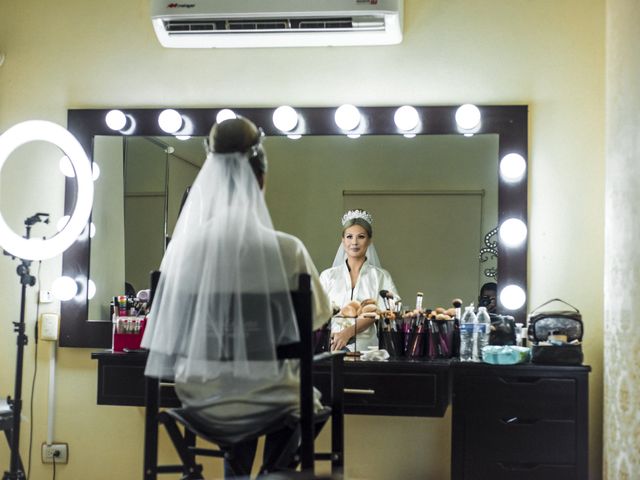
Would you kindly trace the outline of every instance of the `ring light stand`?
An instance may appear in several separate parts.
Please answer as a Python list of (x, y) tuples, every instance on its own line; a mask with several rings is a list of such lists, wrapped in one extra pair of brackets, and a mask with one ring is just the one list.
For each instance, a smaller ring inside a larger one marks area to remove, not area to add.
[[(23, 366), (24, 348), (28, 343), (28, 338), (25, 332), (25, 322), (26, 290), (27, 286), (34, 286), (36, 282), (35, 276), (30, 275), (31, 260), (19, 259), (20, 263), (16, 269), (18, 275), (20, 279), (21, 289), (20, 318), (18, 322), (13, 322), (14, 330), (17, 334), (16, 369), (15, 373), (14, 396), (13, 400), (9, 397), (7, 401), (11, 407), (12, 413), (11, 449), (10, 472), (4, 472), (3, 480), (24, 479), (25, 475), (20, 469), (19, 445), (20, 431), (20, 418), (22, 407), (22, 401), (21, 394), (22, 388)], [(36, 213), (35, 215), (26, 219), (24, 223), (26, 230), (25, 239), (29, 240), (31, 228), (34, 224), (40, 222), (49, 223), (49, 213)], [(5, 251), (5, 255), (16, 257)]]
[(3, 480), (21, 480), (25, 478), (25, 473), (22, 468), (19, 455), (20, 421), (22, 402), (21, 396), (23, 371), (24, 347), (28, 341), (25, 329), (26, 287), (35, 285), (35, 278), (30, 273), (31, 261), (52, 258), (67, 249), (77, 239), (88, 222), (93, 200), (93, 182), (90, 162), (81, 146), (72, 134), (59, 125), (45, 121), (32, 120), (15, 125), (0, 136), (0, 170), (11, 153), (17, 148), (25, 143), (38, 140), (52, 143), (60, 148), (67, 156), (71, 162), (77, 178), (77, 191), (75, 205), (70, 219), (61, 231), (49, 239), (30, 239), (31, 227), (38, 222), (49, 223), (49, 214), (37, 213), (25, 220), (26, 234), (23, 238), (11, 230), (0, 213), (0, 246), (4, 249), (4, 253), (20, 261), (16, 271), (20, 278), (21, 292), (20, 318), (18, 322), (13, 322), (17, 338), (16, 368), (13, 400), (8, 398), (12, 411), (12, 431), (10, 471), (4, 473)]

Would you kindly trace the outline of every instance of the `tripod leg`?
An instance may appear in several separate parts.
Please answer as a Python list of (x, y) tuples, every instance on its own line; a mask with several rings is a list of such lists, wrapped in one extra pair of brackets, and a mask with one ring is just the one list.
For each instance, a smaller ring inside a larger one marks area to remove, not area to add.
[[(12, 447), (11, 433), (11, 430), (4, 430), (4, 433), (7, 440), (7, 442), (10, 448)], [(18, 465), (19, 469), (21, 472), (25, 472), (24, 467), (24, 466), (19, 455), (18, 456)]]

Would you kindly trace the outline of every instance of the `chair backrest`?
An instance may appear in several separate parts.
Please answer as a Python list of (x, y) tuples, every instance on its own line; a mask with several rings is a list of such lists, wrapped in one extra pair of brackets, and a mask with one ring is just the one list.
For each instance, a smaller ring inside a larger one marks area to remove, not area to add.
[[(299, 274), (298, 289), (290, 292), (298, 326), (300, 338), (299, 342), (283, 345), (277, 347), (277, 358), (282, 359), (300, 359), (300, 393), (301, 465), (303, 470), (313, 469), (314, 455), (314, 441), (315, 435), (314, 430), (313, 381), (312, 377), (313, 361), (313, 340), (311, 283), (309, 274)], [(161, 275), (160, 271), (151, 271), (151, 280), (150, 303), (153, 302), (155, 292)]]
[[(312, 317), (310, 277), (308, 274), (299, 274), (298, 290), (289, 291), (292, 302), (300, 336), (299, 342), (278, 345), (276, 355), (278, 359), (301, 359), (305, 354), (311, 363), (313, 359)], [(265, 301), (265, 296), (248, 293), (241, 296), (242, 310), (250, 315), (259, 316), (269, 306)], [(148, 307), (152, 305), (160, 278), (161, 271), (155, 270), (150, 273), (150, 293)], [(262, 331), (258, 325), (244, 333), (262, 335)], [(277, 313), (280, 307), (276, 299), (271, 304), (273, 313)]]

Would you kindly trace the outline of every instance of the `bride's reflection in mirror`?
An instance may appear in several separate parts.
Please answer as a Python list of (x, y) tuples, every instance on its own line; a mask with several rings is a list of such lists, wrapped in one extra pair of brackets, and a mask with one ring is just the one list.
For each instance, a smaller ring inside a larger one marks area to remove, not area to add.
[(340, 350), (346, 348), (351, 351), (362, 351), (378, 346), (378, 337), (375, 322), (376, 305), (384, 310), (384, 304), (377, 305), (381, 291), (396, 292), (396, 287), (389, 272), (382, 268), (373, 241), (373, 219), (370, 212), (360, 209), (346, 211), (341, 220), (342, 233), (340, 245), (332, 267), (323, 271), (319, 278), (333, 305), (339, 308), (339, 314), (332, 319), (331, 350)]

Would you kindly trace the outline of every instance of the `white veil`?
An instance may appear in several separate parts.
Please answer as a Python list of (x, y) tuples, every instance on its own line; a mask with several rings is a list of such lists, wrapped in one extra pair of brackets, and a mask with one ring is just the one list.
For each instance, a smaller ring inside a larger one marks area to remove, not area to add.
[(261, 191), (246, 155), (239, 153), (209, 153), (207, 158), (189, 194), (161, 264), (161, 276), (142, 343), (149, 351), (145, 375), (173, 379), (182, 382), (204, 382), (226, 374), (244, 378), (264, 379), (278, 375), (276, 346), (297, 341), (299, 336), (287, 280), (277, 238)]

